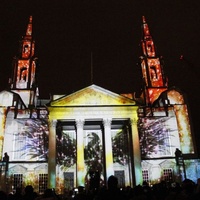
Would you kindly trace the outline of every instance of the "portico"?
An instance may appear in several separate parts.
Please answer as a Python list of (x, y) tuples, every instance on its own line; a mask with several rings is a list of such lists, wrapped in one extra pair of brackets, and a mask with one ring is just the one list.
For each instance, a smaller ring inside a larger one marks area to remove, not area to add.
[[(55, 127), (50, 128), (49, 139), (49, 157), (50, 155), (48, 166), (49, 164), (49, 186), (56, 188), (56, 182), (53, 177), (59, 177), (59, 181), (64, 181), (67, 185), (65, 172), (72, 173), (73, 184), (70, 186), (87, 186), (87, 185), (91, 179), (91, 173), (99, 173), (100, 184), (105, 184), (107, 179), (111, 175), (119, 176), (122, 185), (130, 185), (131, 186), (142, 183), (140, 149), (137, 128), (137, 107), (133, 100), (111, 92), (95, 85), (90, 86), (70, 95), (61, 97), (50, 102), (48, 106), (50, 126), (51, 125)], [(56, 147), (58, 148), (56, 142), (61, 144), (62, 153), (58, 154), (55, 153)], [(66, 147), (70, 152), (69, 148), (73, 148), (74, 150), (72, 154), (68, 155), (67, 151), (62, 148)], [(61, 163), (56, 162), (56, 156), (61, 156)], [(74, 163), (69, 165), (64, 164), (66, 159), (67, 160)], [(65, 143), (71, 143), (74, 141), (73, 145), (67, 147)], [(59, 125), (60, 135), (58, 137), (58, 127)], [(53, 125), (56, 121), (57, 125)]]

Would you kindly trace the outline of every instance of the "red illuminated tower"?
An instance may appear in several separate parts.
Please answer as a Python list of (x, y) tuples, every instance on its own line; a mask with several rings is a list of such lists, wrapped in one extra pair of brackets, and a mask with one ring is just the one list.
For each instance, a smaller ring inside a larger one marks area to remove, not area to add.
[(140, 57), (141, 59), (142, 74), (144, 82), (144, 98), (146, 106), (150, 105), (154, 104), (153, 103), (159, 96), (163, 91), (167, 90), (167, 83), (166, 78), (164, 75), (161, 62), (161, 58), (157, 55), (154, 43), (151, 35), (149, 29), (148, 24), (147, 24), (144, 16), (143, 15), (142, 35), (141, 46), (142, 44), (142, 52), (144, 54)]
[(36, 63), (37, 59), (34, 55), (35, 47), (35, 42), (32, 37), (32, 16), (30, 16), (29, 21), (26, 32), (26, 34), (22, 39), (20, 42), (19, 55), (19, 56), (14, 58), (14, 67), (12, 80), (11, 85), (11, 90), (14, 92), (19, 94), (27, 107), (34, 106), (36, 99), (37, 92), (36, 81)]

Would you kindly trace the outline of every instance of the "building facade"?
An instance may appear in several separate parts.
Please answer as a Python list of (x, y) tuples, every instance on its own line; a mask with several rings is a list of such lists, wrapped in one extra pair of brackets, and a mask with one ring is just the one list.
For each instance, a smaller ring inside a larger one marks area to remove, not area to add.
[[(1, 180), (6, 180), (0, 187), (9, 191), (31, 184), (37, 192), (43, 193), (46, 188), (55, 188), (58, 193), (62, 193), (66, 190), (79, 186), (83, 186), (90, 190), (105, 185), (109, 176), (114, 174), (118, 179), (120, 187), (129, 186), (133, 187), (146, 181), (150, 184), (157, 183), (163, 180), (172, 182), (181, 181), (185, 178), (189, 178), (195, 181), (200, 174), (199, 170), (200, 166), (197, 156), (186, 103), (183, 95), (179, 89), (168, 87), (168, 81), (164, 73), (162, 57), (157, 56), (154, 43), (147, 22), (143, 16), (141, 48), (142, 52), (140, 59), (141, 69), (144, 86), (139, 99), (131, 94), (117, 94), (94, 84), (68, 95), (52, 95), (50, 100), (39, 99), (37, 83), (37, 59), (34, 54), (35, 42), (32, 36), (32, 17), (30, 17), (26, 33), (20, 43), (19, 56), (14, 58), (13, 75), (9, 82), (9, 88), (0, 92), (0, 131)], [(175, 156), (176, 150), (181, 150), (181, 154)], [(9, 161), (4, 160), (6, 153), (9, 157)]]

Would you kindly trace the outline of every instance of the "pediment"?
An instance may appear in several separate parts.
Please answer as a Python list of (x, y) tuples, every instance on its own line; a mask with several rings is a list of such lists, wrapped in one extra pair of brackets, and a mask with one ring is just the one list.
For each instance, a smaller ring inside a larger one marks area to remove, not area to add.
[(25, 173), (27, 172), (27, 168), (21, 165), (17, 165), (19, 164), (12, 166), (14, 167), (9, 168), (10, 172), (15, 173), (19, 172), (19, 171), (24, 174)]
[(113, 105), (135, 105), (135, 101), (133, 101), (133, 100), (120, 95), (112, 92), (96, 85), (91, 85), (76, 92), (66, 96), (64, 96), (58, 99), (51, 102), (50, 103), (49, 105), (52, 106), (92, 106)]

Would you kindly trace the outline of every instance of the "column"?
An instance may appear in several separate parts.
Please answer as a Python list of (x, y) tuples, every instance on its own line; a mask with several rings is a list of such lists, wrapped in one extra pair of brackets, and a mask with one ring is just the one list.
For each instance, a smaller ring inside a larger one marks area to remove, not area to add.
[(3, 107), (3, 105), (0, 109), (0, 131), (1, 129), (0, 134), (0, 160), (2, 160), (3, 150), (4, 139), (5, 129), (6, 119), (6, 115), (7, 107)]
[(140, 145), (139, 140), (139, 136), (137, 126), (137, 121), (134, 117), (134, 119), (130, 121), (131, 128), (132, 132), (132, 136), (133, 152), (133, 173), (134, 177), (133, 177), (135, 180), (135, 185), (143, 184), (142, 183), (142, 175), (141, 158)]
[(105, 142), (105, 157), (106, 173), (106, 177), (108, 180), (109, 176), (114, 175), (113, 162), (113, 154), (112, 149), (111, 132), (111, 119), (104, 119), (103, 122), (104, 126)]
[(83, 134), (83, 130), (84, 120), (79, 119), (81, 120), (76, 120), (77, 134), (77, 186), (84, 186), (85, 184), (84, 179), (85, 181), (85, 171), (84, 154), (84, 147)]
[(49, 124), (49, 147), (48, 164), (48, 188), (55, 188), (56, 186), (56, 126), (57, 120), (51, 120)]

